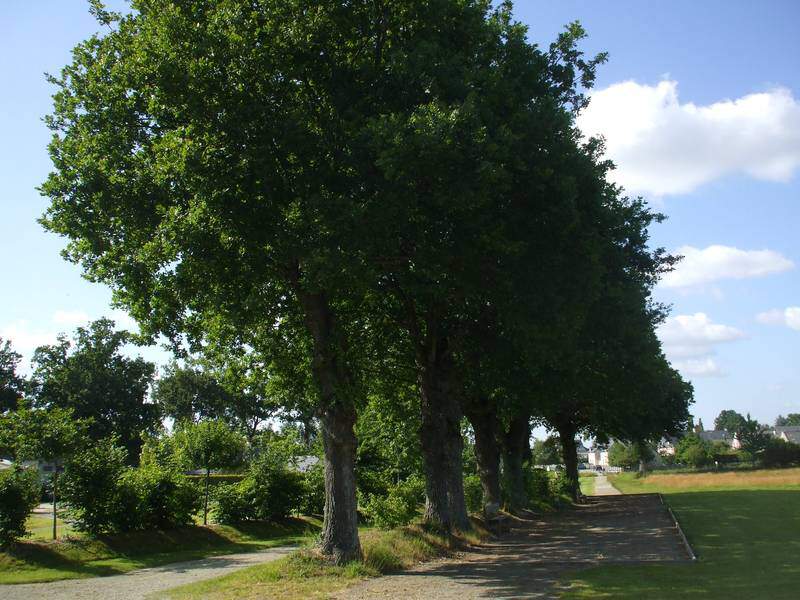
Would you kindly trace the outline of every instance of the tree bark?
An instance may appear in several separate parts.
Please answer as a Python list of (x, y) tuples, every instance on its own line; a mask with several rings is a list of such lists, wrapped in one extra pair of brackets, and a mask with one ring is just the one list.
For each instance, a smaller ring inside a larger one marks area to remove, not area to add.
[(345, 362), (346, 344), (337, 328), (333, 312), (324, 294), (304, 291), (297, 275), (294, 279), (294, 288), (303, 309), (305, 322), (313, 341), (312, 369), (319, 396), (318, 412), (321, 424), (324, 451), (325, 491), (326, 495), (321, 544), (322, 553), (331, 557), (337, 565), (362, 558), (362, 553), (358, 535), (357, 504), (354, 467), (356, 450), (356, 438), (354, 430), (357, 415), (353, 396), (356, 392), (353, 376)]
[(568, 423), (564, 423), (557, 427), (558, 432), (562, 449), (562, 456), (565, 467), (565, 475), (568, 482), (568, 487), (571, 498), (577, 503), (580, 493), (580, 489), (578, 468), (577, 445), (575, 439), (576, 433), (575, 427)]
[(473, 428), (475, 439), (475, 450), (478, 474), (480, 479), (483, 493), (483, 510), (485, 517), (491, 518), (497, 515), (501, 501), (500, 470), (500, 450), (497, 439), (498, 435), (498, 424), (495, 404), (487, 399), (482, 402), (474, 402), (469, 405), (465, 412)]
[(507, 508), (512, 512), (518, 511), (526, 507), (528, 503), (524, 480), (523, 465), (526, 455), (530, 455), (530, 446), (529, 441), (530, 433), (529, 416), (526, 412), (513, 417), (507, 429), (502, 436), (502, 449), (503, 477), (507, 494)]
[(421, 396), (421, 442), (426, 480), (426, 498), (425, 521), (447, 531), (469, 529), (471, 525), (468, 518), (464, 496), (462, 460), (463, 442), (461, 431), (462, 408), (457, 396), (452, 365), (446, 355), (446, 339), (429, 340), (428, 351), (418, 356), (419, 381)]

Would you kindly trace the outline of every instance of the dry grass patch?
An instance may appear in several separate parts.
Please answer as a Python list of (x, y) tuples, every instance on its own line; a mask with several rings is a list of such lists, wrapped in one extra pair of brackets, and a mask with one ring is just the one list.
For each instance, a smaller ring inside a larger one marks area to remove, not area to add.
[[(760, 489), (767, 488), (800, 486), (800, 468), (766, 470), (714, 472), (671, 474), (651, 474), (643, 480), (648, 487), (673, 490), (696, 490), (720, 488), (729, 489)], [(618, 478), (612, 480), (617, 484)]]

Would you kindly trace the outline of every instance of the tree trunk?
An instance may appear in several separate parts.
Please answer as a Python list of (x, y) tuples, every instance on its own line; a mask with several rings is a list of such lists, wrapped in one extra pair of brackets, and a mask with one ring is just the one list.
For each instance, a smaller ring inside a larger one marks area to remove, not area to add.
[(425, 475), (425, 520), (447, 531), (458, 529), (462, 530), (470, 528), (464, 496), (464, 478), (462, 468), (462, 454), (464, 442), (461, 436), (461, 406), (452, 393), (450, 378), (451, 374), (440, 364), (429, 364), (420, 376), (421, 407), (422, 415), (420, 434)]
[(361, 558), (361, 550), (358, 533), (355, 474), (354, 470), (357, 444), (354, 429), (356, 421), (356, 410), (352, 407), (331, 406), (321, 414), (322, 437), (325, 459), (324, 465), (326, 498), (325, 502), (321, 549), (323, 553), (332, 556), (337, 565)]
[(207, 525), (208, 507), (209, 491), (210, 469), (206, 470), (205, 484), (205, 488), (204, 511), (204, 525)]
[(354, 378), (345, 362), (346, 348), (345, 340), (337, 330), (333, 312), (323, 293), (309, 293), (303, 290), (298, 275), (293, 280), (295, 290), (304, 312), (304, 320), (313, 341), (312, 369), (319, 396), (318, 412), (321, 422), (325, 460), (325, 489), (326, 495), (321, 544), (322, 553), (331, 557), (336, 564), (342, 564), (363, 557), (358, 534), (357, 503), (354, 468), (355, 464), (356, 440), (354, 429), (356, 419)]
[(518, 511), (526, 507), (528, 503), (524, 480), (523, 464), (526, 454), (530, 454), (529, 439), (530, 435), (529, 416), (526, 412), (514, 417), (509, 424), (508, 429), (502, 434), (502, 447), (503, 479), (505, 484), (507, 496), (507, 507), (511, 512)]
[(568, 484), (569, 493), (573, 501), (577, 502), (579, 498), (580, 490), (578, 467), (577, 446), (575, 438), (576, 434), (575, 428), (570, 424), (565, 423), (557, 427), (562, 449), (562, 456), (566, 470), (565, 474)]
[(483, 510), (485, 517), (491, 518), (497, 515), (501, 501), (500, 474), (500, 451), (497, 440), (498, 426), (495, 403), (486, 400), (480, 404), (472, 403), (465, 412), (473, 428), (475, 439), (475, 450), (478, 474), (481, 481), (483, 496)]
[(57, 492), (58, 472), (58, 468), (57, 463), (54, 467), (52, 482), (52, 501), (53, 505), (52, 514), (52, 539), (55, 540), (57, 539)]

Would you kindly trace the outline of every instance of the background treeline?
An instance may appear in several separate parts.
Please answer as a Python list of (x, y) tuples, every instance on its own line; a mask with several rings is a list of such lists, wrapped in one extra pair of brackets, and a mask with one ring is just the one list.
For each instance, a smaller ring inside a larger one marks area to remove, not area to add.
[[(584, 140), (574, 124), (604, 55), (588, 59), (577, 49), (584, 30), (573, 23), (548, 47), (530, 43), (526, 28), (513, 20), (509, 1), (495, 7), (487, 0), (305, 2), (135, 0), (133, 13), (122, 17), (93, 6), (104, 31), (76, 47), (72, 63), (51, 79), (56, 89), (50, 124), (53, 171), (40, 190), (51, 201), (41, 223), (69, 240), (64, 256), (82, 266), (88, 278), (111, 285), (115, 300), (139, 322), (143, 340), (164, 335), (177, 351), (224, 364), (244, 363), (243, 396), (226, 397), (216, 406), (253, 438), (258, 430), (237, 408), (268, 396), (278, 415), (294, 414), (318, 432), (324, 456), (325, 501), (321, 551), (339, 562), (360, 557), (357, 505), (376, 505), (368, 486), (423, 484), (425, 522), (444, 530), (469, 528), (464, 472), (465, 439), (469, 439), (486, 512), (529, 505), (531, 484), (529, 437), (533, 423), (543, 423), (560, 434), (568, 494), (578, 497), (576, 434), (640, 441), (685, 429), (692, 389), (666, 362), (653, 330), (666, 311), (651, 300), (651, 288), (676, 259), (648, 246), (648, 227), (663, 218), (608, 182), (601, 140)], [(361, 467), (371, 443), (386, 474), (375, 476)], [(142, 438), (117, 434), (131, 462)], [(91, 409), (87, 426), (100, 436), (107, 416)], [(151, 422), (138, 409), (129, 425), (144, 430)], [(54, 403), (43, 387), (36, 397)]]

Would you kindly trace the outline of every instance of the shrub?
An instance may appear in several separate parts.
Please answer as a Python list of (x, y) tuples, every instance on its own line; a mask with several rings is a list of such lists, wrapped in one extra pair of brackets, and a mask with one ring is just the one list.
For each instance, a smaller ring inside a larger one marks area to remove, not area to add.
[(287, 517), (293, 511), (301, 508), (306, 498), (306, 480), (303, 474), (286, 468), (278, 457), (261, 456), (252, 463), (246, 478), (236, 484), (220, 486), (215, 495), (217, 503), (215, 518), (219, 523), (237, 523), (249, 520), (274, 520)]
[(252, 479), (253, 492), (256, 510), (256, 517), (260, 520), (272, 520), (286, 517), (294, 510), (298, 509), (302, 503), (305, 491), (304, 478), (301, 473), (287, 468), (281, 460), (262, 457), (253, 462), (248, 478)]
[(200, 495), (196, 487), (183, 476), (174, 470), (160, 467), (155, 464), (150, 466), (127, 470), (120, 479), (119, 493), (114, 518), (115, 529), (122, 531), (138, 529), (160, 529), (171, 528), (192, 523), (194, 515), (200, 507)]
[(360, 508), (365, 515), (375, 526), (387, 529), (407, 524), (418, 515), (419, 507), (424, 497), (424, 483), (422, 479), (416, 476), (412, 476), (390, 487), (386, 495), (380, 495), (374, 494), (367, 497), (361, 504)]
[(304, 485), (304, 495), (301, 504), (298, 508), (302, 513), (311, 515), (323, 513), (325, 502), (325, 489), (324, 466), (321, 462), (309, 468), (303, 475)]
[(0, 471), (0, 546), (8, 546), (14, 543), (17, 539), (26, 535), (26, 520), (38, 503), (40, 490), (37, 472), (32, 469), (22, 469), (16, 466), (10, 469)]
[(63, 501), (69, 506), (67, 514), (75, 529), (92, 534), (97, 534), (114, 530), (114, 518), (117, 508), (120, 479), (126, 470), (125, 463), (127, 454), (124, 448), (118, 447), (113, 440), (103, 440), (74, 456), (67, 462), (61, 488)]
[(698, 468), (709, 465), (713, 460), (713, 448), (711, 444), (693, 433), (682, 438), (678, 443), (676, 447), (676, 460), (691, 467)]
[(483, 511), (483, 490), (479, 476), (474, 474), (464, 476), (464, 491), (466, 504), (468, 512), (478, 512)]
[(529, 466), (524, 471), (525, 490), (527, 497), (530, 502), (550, 502), (550, 477), (547, 471)]
[(766, 444), (761, 456), (761, 459), (765, 466), (771, 467), (780, 466), (788, 466), (800, 462), (800, 445), (788, 442), (782, 439), (772, 438)]
[(571, 497), (571, 488), (569, 480), (564, 473), (559, 472), (549, 473), (548, 482), (548, 490), (549, 494), (548, 501), (552, 503), (560, 502), (562, 499)]
[(214, 517), (217, 522), (225, 524), (236, 524), (256, 519), (256, 511), (254, 503), (253, 480), (249, 478), (236, 483), (220, 485), (215, 490), (216, 507), (214, 511)]

